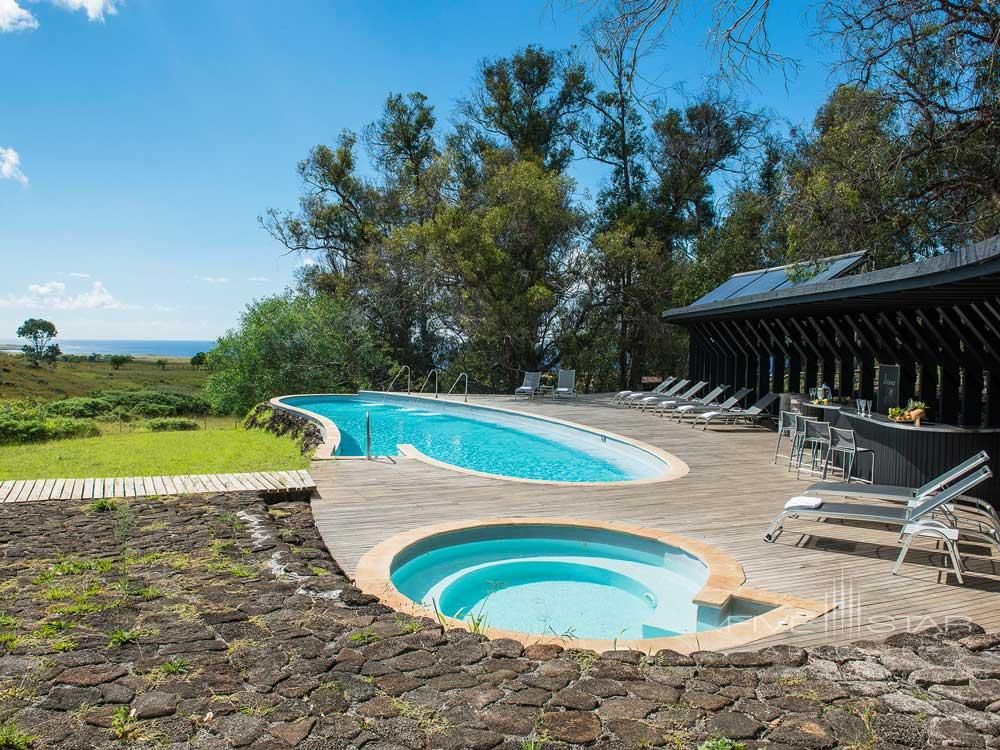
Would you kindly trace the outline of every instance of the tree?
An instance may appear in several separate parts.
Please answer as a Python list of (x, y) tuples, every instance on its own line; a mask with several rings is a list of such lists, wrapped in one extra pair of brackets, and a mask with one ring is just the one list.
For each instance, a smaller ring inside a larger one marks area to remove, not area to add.
[(44, 360), (46, 351), (51, 342), (58, 334), (55, 325), (48, 320), (31, 318), (24, 321), (16, 332), (17, 337), (29, 340), (29, 344), (23, 345), (22, 350), (28, 359), (36, 366)]
[(190, 364), (193, 368), (198, 369), (205, 366), (207, 362), (207, 354), (204, 352), (199, 352), (190, 358)]
[(394, 357), (417, 366), (432, 366), (435, 346), (432, 330), (434, 269), (412, 228), (430, 220), (442, 205), (444, 184), (450, 176), (447, 160), (442, 157), (434, 137), (435, 117), (423, 94), (389, 95), (381, 117), (365, 130), (365, 146), (378, 175), (372, 180), (358, 167), (358, 135), (344, 131), (334, 149), (320, 144), (298, 166), (304, 190), (298, 213), (270, 210), (261, 221), (270, 234), (291, 252), (307, 254), (320, 261), (302, 276), (302, 288), (350, 301), (362, 314), (364, 323), (392, 346)]
[(125, 365), (135, 360), (134, 357), (130, 355), (122, 355), (118, 354), (116, 355), (111, 355), (108, 359), (109, 364), (113, 370), (119, 370)]
[(164, 359), (157, 359), (154, 364), (162, 370), (166, 370), (168, 365), (168, 361)]
[(498, 153), (487, 160), (482, 191), (469, 191), (422, 229), (423, 240), (433, 251), (434, 262), (441, 266), (441, 321), (450, 334), (450, 350), (446, 359), (456, 362), (492, 387), (507, 388), (520, 382), (520, 371), (550, 369), (558, 360), (557, 342), (567, 308), (578, 289), (577, 282), (580, 266), (578, 252), (583, 217), (572, 201), (572, 183), (567, 177), (546, 169), (536, 160), (509, 162)]
[(375, 385), (384, 385), (393, 363), (384, 344), (367, 330), (357, 311), (344, 302), (322, 294), (312, 295), (289, 293), (253, 301), (242, 314), (238, 327), (226, 333), (207, 356), (211, 374), (206, 385), (207, 398), (217, 412), (227, 414), (243, 414), (258, 403), (279, 395), (316, 392), (351, 392)]
[(58, 344), (53, 343), (46, 346), (41, 360), (53, 367), (62, 354), (61, 349)]
[(540, 161), (548, 170), (563, 171), (573, 157), (573, 141), (580, 127), (580, 116), (585, 108), (584, 99), (591, 86), (582, 65), (577, 62), (559, 59), (555, 54), (535, 46), (527, 46), (510, 57), (483, 61), (480, 66), (475, 86), (470, 96), (459, 105), (465, 122), (459, 126), (458, 138), (452, 140), (451, 148), (481, 157), (490, 150), (510, 149), (515, 159)]

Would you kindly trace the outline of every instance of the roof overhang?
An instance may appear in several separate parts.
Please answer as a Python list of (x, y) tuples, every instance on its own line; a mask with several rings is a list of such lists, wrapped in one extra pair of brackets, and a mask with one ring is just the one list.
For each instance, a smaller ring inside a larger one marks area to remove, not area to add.
[(666, 311), (662, 316), (669, 322), (682, 324), (703, 319), (774, 317), (793, 314), (833, 314), (846, 309), (855, 310), (905, 308), (924, 306), (946, 306), (984, 297), (995, 298), (1000, 294), (1000, 235), (969, 246), (961, 250), (892, 268), (825, 281), (794, 286), (780, 290), (722, 301), (691, 305)]

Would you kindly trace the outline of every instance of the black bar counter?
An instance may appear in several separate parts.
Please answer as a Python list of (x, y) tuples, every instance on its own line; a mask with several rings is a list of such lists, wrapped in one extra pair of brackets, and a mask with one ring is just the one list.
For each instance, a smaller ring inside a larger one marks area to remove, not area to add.
[[(826, 406), (802, 403), (800, 407), (803, 414), (828, 422), (834, 427), (854, 430), (858, 445), (873, 450), (876, 456), (874, 483), (881, 484), (917, 487), (983, 449), (991, 456), (991, 469), (1000, 474), (1000, 429), (971, 428), (931, 423), (923, 419), (920, 428), (911, 423), (895, 422), (882, 415), (860, 416), (853, 408), (834, 405)], [(974, 496), (987, 500), (1000, 510), (1000, 477), (995, 476), (969, 493)], [(861, 457), (856, 475), (867, 479), (869, 469), (868, 458)]]

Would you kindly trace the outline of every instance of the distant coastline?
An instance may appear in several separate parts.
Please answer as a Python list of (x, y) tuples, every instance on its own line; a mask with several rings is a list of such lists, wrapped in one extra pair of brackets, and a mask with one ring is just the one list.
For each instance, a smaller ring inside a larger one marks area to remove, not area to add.
[[(144, 357), (190, 358), (199, 352), (206, 352), (215, 346), (215, 341), (211, 340), (101, 340), (65, 339), (60, 338), (56, 340), (64, 355), (84, 355), (93, 353), (109, 355), (117, 354)], [(0, 352), (20, 351), (22, 345), (14, 341), (0, 342)]]

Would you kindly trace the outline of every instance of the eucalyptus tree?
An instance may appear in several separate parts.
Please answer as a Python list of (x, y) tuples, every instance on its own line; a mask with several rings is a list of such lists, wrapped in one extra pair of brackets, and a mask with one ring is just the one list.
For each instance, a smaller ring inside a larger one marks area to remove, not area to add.
[(298, 211), (269, 210), (260, 222), (290, 252), (302, 254), (314, 260), (314, 265), (306, 266), (301, 278), (305, 288), (345, 299), (362, 311), (369, 327), (390, 344), (395, 358), (416, 365), (428, 365), (434, 360), (434, 266), (423, 247), (413, 241), (412, 225), (430, 221), (440, 209), (450, 172), (437, 141), (433, 109), (421, 93), (388, 96), (382, 115), (365, 130), (363, 142), (376, 176), (366, 178), (358, 158), (359, 135), (344, 130), (334, 147), (317, 145), (297, 167), (304, 188)]

